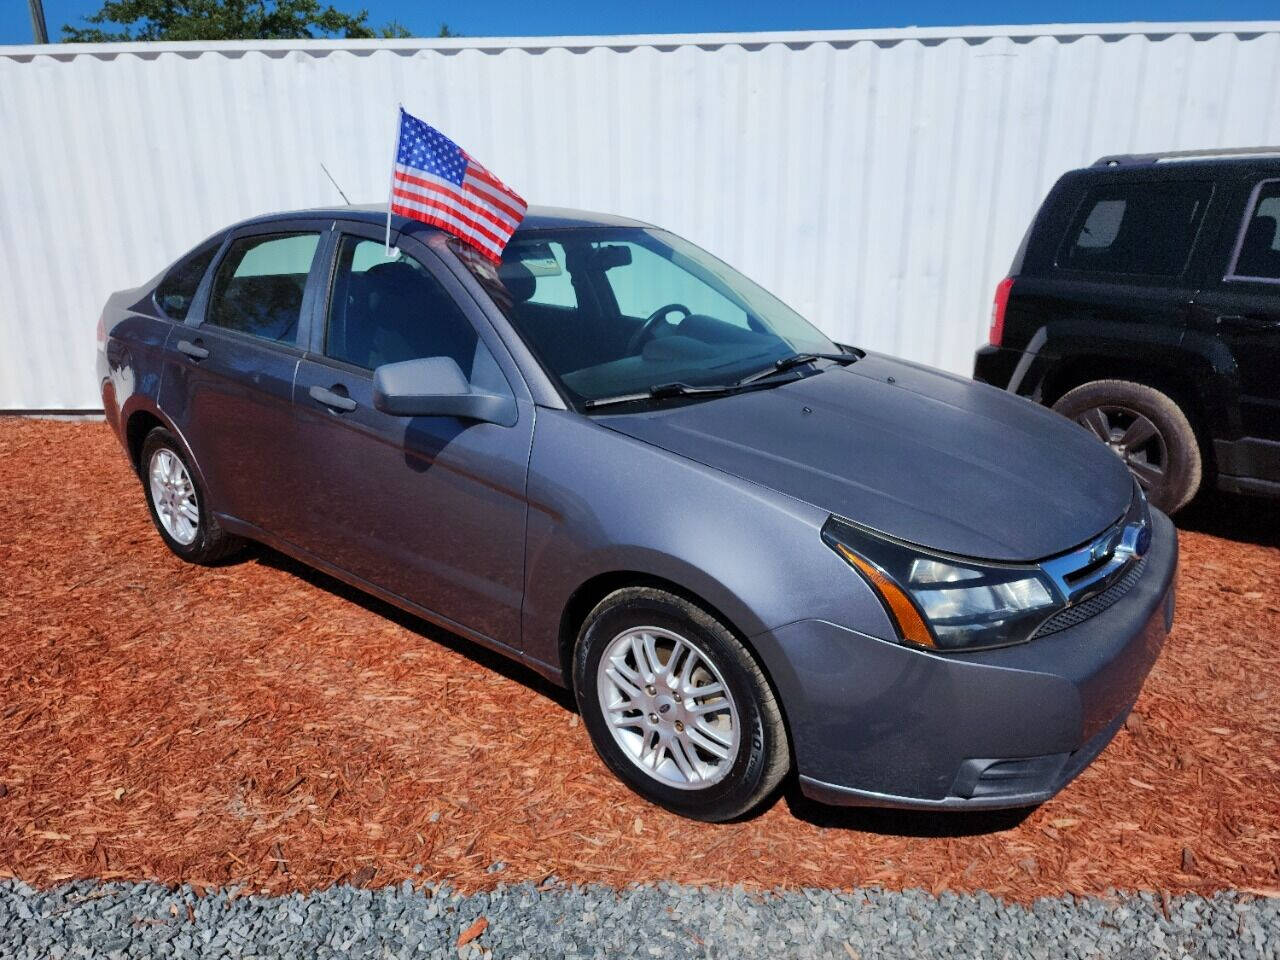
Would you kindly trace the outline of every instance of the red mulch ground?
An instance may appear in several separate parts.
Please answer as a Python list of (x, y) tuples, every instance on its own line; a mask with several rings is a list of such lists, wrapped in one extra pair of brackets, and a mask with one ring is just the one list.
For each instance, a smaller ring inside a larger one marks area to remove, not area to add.
[(1247, 502), (1235, 519), (1246, 543), (1185, 530), (1177, 625), (1129, 724), (1103, 756), (1064, 793), (1026, 818), (911, 816), (818, 808), (791, 794), (755, 820), (722, 827), (687, 822), (648, 805), (623, 788), (599, 762), (566, 699), (525, 672), (264, 550), (218, 570), (187, 566), (168, 553), (151, 527), (137, 482), (105, 424), (0, 419), (0, 872), (42, 884), (82, 876), (303, 890), (339, 880), (372, 885), (445, 877), (464, 890), (548, 877), (609, 883), (667, 880), (719, 884), (982, 888), (1014, 899), (1115, 887), (1207, 892), (1222, 887), (1273, 891), (1280, 886), (1280, 531), (1273, 502)]

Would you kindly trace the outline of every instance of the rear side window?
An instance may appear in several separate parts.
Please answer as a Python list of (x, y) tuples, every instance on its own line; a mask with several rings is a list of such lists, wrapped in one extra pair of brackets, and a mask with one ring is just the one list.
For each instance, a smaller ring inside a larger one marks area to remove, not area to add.
[(320, 234), (308, 232), (244, 237), (233, 242), (217, 268), (204, 323), (268, 340), (290, 344), (296, 340), (305, 285), (318, 244)]
[(185, 320), (198, 287), (219, 247), (220, 243), (214, 243), (191, 254), (173, 266), (157, 287), (155, 297), (157, 304), (168, 317), (180, 323)]
[(1165, 182), (1161, 183), (1119, 183), (1096, 187), (1087, 195), (1069, 229), (1057, 261), (1058, 267), (1096, 273), (1177, 277), (1184, 272), (1212, 191), (1212, 184), (1196, 182)]
[(1229, 276), (1236, 278), (1280, 282), (1280, 191), (1280, 181), (1268, 181), (1259, 185), (1244, 224), (1238, 247)]

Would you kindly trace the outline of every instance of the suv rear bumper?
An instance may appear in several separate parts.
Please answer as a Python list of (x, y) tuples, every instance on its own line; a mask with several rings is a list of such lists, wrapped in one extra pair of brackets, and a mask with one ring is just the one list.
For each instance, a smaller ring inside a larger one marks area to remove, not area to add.
[(987, 345), (978, 349), (975, 354), (973, 379), (1004, 389), (1012, 389), (1010, 385), (1019, 363), (1024, 357), (1023, 351)]
[(1140, 580), (1114, 604), (1077, 626), (1013, 647), (965, 654), (935, 655), (875, 639), (824, 621), (800, 621), (755, 638), (787, 710), (802, 792), (826, 803), (932, 809), (984, 809), (1033, 805), (1054, 796), (1106, 747), (1125, 719), (1158, 655), (1172, 620), (1177, 556), (1176, 534), (1169, 519), (1153, 510), (1154, 538)]

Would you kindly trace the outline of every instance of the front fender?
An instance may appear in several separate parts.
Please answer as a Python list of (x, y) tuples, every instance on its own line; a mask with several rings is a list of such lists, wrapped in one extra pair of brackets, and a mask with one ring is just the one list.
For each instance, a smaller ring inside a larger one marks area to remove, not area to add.
[(541, 410), (536, 427), (529, 476), (529, 517), (526, 547), (526, 592), (521, 624), (526, 655), (558, 666), (561, 617), (580, 586), (604, 574), (626, 572), (671, 581), (718, 610), (743, 637), (750, 637), (803, 618), (822, 617), (876, 636), (893, 636), (884, 609), (862, 580), (821, 540), (820, 530), (829, 515), (813, 506), (617, 433), (569, 411)]

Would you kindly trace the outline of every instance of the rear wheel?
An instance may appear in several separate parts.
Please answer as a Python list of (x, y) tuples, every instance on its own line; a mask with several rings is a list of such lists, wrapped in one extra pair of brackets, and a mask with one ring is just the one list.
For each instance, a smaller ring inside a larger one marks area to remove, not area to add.
[(780, 709), (758, 664), (727, 627), (696, 604), (665, 591), (637, 587), (618, 590), (606, 597), (588, 616), (579, 635), (574, 662), (575, 692), (584, 723), (599, 754), (615, 774), (646, 799), (685, 816), (706, 821), (732, 820), (753, 811), (769, 797), (789, 768), (789, 747)]
[(1171, 515), (1194, 498), (1201, 482), (1202, 458), (1195, 432), (1185, 414), (1169, 396), (1149, 386), (1122, 380), (1101, 380), (1082, 385), (1068, 392), (1054, 404), (1053, 409), (1076, 422), (1096, 436), (1121, 458), (1142, 487), (1153, 505)]
[(197, 564), (211, 564), (227, 557), (243, 546), (243, 541), (223, 530), (209, 510), (207, 497), (200, 487), (182, 447), (168, 430), (157, 426), (145, 437), (140, 458), (140, 470), (147, 503), (155, 527), (170, 550), (183, 559)]

